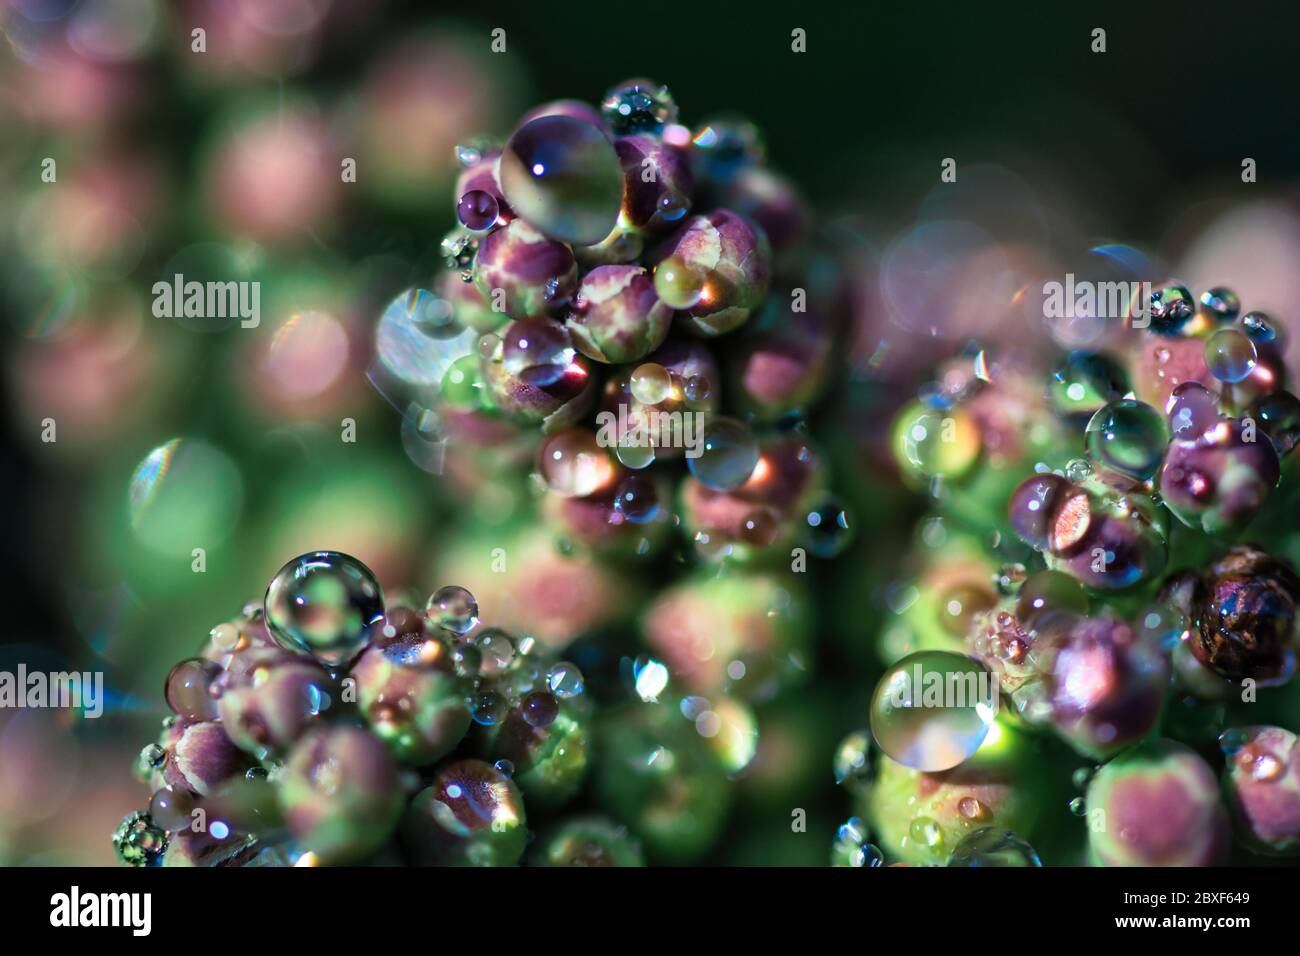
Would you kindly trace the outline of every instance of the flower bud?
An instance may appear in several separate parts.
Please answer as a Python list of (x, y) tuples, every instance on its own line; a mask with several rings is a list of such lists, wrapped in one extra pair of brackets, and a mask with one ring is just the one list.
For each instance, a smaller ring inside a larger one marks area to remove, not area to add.
[(475, 257), (473, 269), (474, 281), (484, 298), (495, 308), (498, 304), (512, 319), (540, 316), (563, 308), (577, 287), (578, 269), (571, 250), (563, 243), (547, 238), (523, 220), (516, 219), (508, 225), (495, 230), (482, 239)]
[(279, 799), (289, 828), (305, 849), (314, 853), (324, 864), (358, 862), (381, 848), (388, 840), (401, 813), (403, 798), (395, 765), (383, 744), (375, 737), (356, 727), (341, 726), (313, 731), (296, 745), (280, 777)]
[(534, 855), (535, 865), (555, 867), (643, 867), (646, 863), (639, 843), (625, 828), (605, 818), (592, 816), (574, 819), (563, 823), (541, 841)]
[(287, 654), (278, 650), (245, 653), (239, 671), (227, 672), (218, 706), (222, 723), (234, 744), (249, 753), (284, 752), (294, 744), (310, 724), (326, 709), (335, 691), (331, 680), (324, 670), (311, 659), (299, 655)]
[(707, 216), (693, 216), (668, 240), (658, 260), (657, 271), (664, 269), (666, 260), (673, 260), (674, 265), (698, 277), (699, 289), (695, 303), (682, 308), (680, 320), (685, 327), (702, 336), (719, 336), (742, 325), (757, 311), (767, 293), (771, 267), (771, 249), (761, 230), (736, 213), (720, 208)]
[(682, 151), (651, 135), (639, 134), (619, 138), (614, 142), (626, 180), (622, 212), (624, 220), (632, 226), (650, 233), (663, 232), (678, 223), (691, 207), (694, 190), (694, 179), (687, 159)]
[(1086, 795), (1091, 859), (1098, 866), (1210, 866), (1225, 861), (1229, 843), (1229, 827), (1215, 776), (1209, 765), (1189, 747), (1171, 740), (1157, 738), (1116, 757), (1093, 776)]
[(666, 700), (653, 703), (636, 703), (605, 715), (597, 728), (599, 760), (595, 765), (595, 786), (601, 802), (643, 841), (649, 856), (661, 863), (681, 865), (699, 858), (714, 844), (727, 819), (730, 790), (719, 762), (690, 722), (678, 710), (674, 702)]
[(398, 761), (410, 766), (425, 766), (445, 756), (463, 739), (470, 726), (470, 716), (466, 701), (469, 689), (450, 667), (450, 651), (444, 651), (443, 660), (431, 666), (403, 665), (396, 662), (380, 647), (370, 646), (353, 666), (351, 674), (357, 685), (357, 703), (372, 732), (385, 743)]
[(1198, 624), (1191, 635), (1193, 655), (1212, 670), (1235, 681), (1245, 678), (1270, 683), (1282, 683), (1294, 676), (1300, 629), (1297, 605), (1300, 600), (1300, 580), (1289, 565), (1257, 549), (1240, 546), (1231, 549), (1196, 581), (1188, 614)]
[(1242, 420), (1225, 419), (1193, 440), (1171, 442), (1158, 476), (1159, 489), (1166, 505), (1185, 524), (1213, 535), (1226, 534), (1244, 527), (1257, 514), (1280, 477), (1280, 464), (1276, 450), (1266, 434)]
[(168, 756), (161, 769), (163, 780), (170, 786), (185, 789), (200, 795), (205, 795), (234, 774), (242, 772), (248, 765), (247, 759), (230, 739), (221, 723), (206, 721), (196, 722), (179, 720), (166, 732), (164, 746)]
[(1262, 726), (1227, 731), (1221, 740), (1229, 741), (1224, 781), (1228, 799), (1241, 833), (1251, 847), (1265, 853), (1289, 856), (1300, 854), (1300, 746), (1294, 733), (1279, 727)]
[(584, 354), (600, 362), (617, 364), (636, 361), (660, 346), (668, 332), (673, 310), (657, 297), (652, 279), (643, 267), (630, 265), (606, 265), (594, 268), (584, 277), (577, 293), (567, 323), (575, 344)]
[(407, 809), (401, 823), (402, 847), (417, 866), (514, 866), (524, 851), (527, 835), (523, 801), (518, 788), (511, 779), (491, 765), (479, 760), (460, 760), (439, 770), (431, 786), (417, 794)]

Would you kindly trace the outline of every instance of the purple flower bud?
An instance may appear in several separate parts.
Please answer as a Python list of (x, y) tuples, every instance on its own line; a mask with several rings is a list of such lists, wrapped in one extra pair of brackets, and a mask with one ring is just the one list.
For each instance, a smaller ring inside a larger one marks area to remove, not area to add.
[(407, 809), (401, 825), (402, 846), (417, 865), (513, 866), (522, 855), (527, 839), (523, 801), (518, 788), (513, 781), (491, 765), (479, 760), (462, 760), (441, 768), (431, 786), (417, 794)]
[(754, 473), (746, 483), (732, 491), (713, 490), (692, 477), (685, 480), (681, 492), (683, 525), (689, 534), (706, 534), (711, 542), (724, 542), (764, 549), (777, 549), (798, 531), (797, 522), (802, 515), (798, 507), (816, 486), (821, 469), (818, 460), (798, 438), (783, 438), (763, 443)]
[(1097, 481), (1079, 485), (1055, 475), (1037, 475), (1023, 482), (1013, 493), (1009, 508), (1011, 523), (1025, 543), (1043, 550), (1049, 567), (1069, 574), (1089, 588), (1104, 590), (1128, 588), (1151, 578), (1163, 569), (1167, 556), (1167, 541), (1162, 519), (1153, 501), (1139, 489), (1126, 493)]
[(729, 375), (743, 409), (761, 421), (775, 421), (789, 414), (807, 409), (828, 381), (827, 369), (834, 347), (834, 329), (824, 315), (817, 310), (791, 312), (792, 297), (788, 289), (769, 297), (757, 327), (752, 327), (728, 354)]
[(1086, 802), (1091, 825), (1089, 829), (1090, 856), (1098, 866), (1209, 866), (1224, 862), (1229, 844), (1229, 828), (1214, 772), (1206, 762), (1190, 748), (1171, 740), (1157, 739), (1117, 756), (1094, 776), (1087, 791)]
[(723, 205), (752, 220), (762, 227), (770, 242), (775, 256), (778, 260), (802, 241), (808, 231), (809, 215), (803, 200), (791, 182), (766, 167), (754, 166), (743, 169), (722, 188), (721, 199)]
[(375, 852), (387, 842), (400, 815), (404, 799), (393, 760), (379, 739), (356, 727), (341, 726), (310, 732), (294, 749), (281, 775), (279, 798), (289, 828), (305, 849), (314, 853), (326, 864), (357, 861)]
[(767, 292), (771, 268), (771, 250), (766, 236), (745, 218), (729, 210), (719, 209), (706, 216), (692, 216), (667, 242), (656, 261), (672, 258), (700, 276), (703, 283), (697, 303), (682, 311), (681, 320), (686, 328), (705, 336), (721, 335), (744, 324), (760, 306)]
[(381, 647), (370, 646), (354, 664), (351, 675), (357, 684), (357, 702), (373, 733), (387, 744), (398, 761), (407, 765), (422, 766), (432, 763), (448, 753), (462, 740), (469, 729), (471, 720), (466, 701), (469, 689), (451, 667), (449, 649), (431, 666), (404, 666), (394, 661)]
[(261, 652), (246, 652), (239, 668), (225, 675), (218, 708), (222, 723), (234, 744), (249, 753), (283, 752), (295, 743), (310, 723), (318, 717), (335, 691), (326, 672), (315, 662), (303, 656), (269, 650)]
[(1257, 726), (1229, 732), (1221, 739), (1234, 738), (1223, 777), (1228, 798), (1241, 832), (1252, 847), (1266, 853), (1293, 856), (1300, 852), (1300, 746), (1294, 733), (1276, 726)]
[(567, 322), (575, 344), (586, 355), (600, 362), (618, 364), (636, 361), (655, 349), (662, 343), (670, 327), (673, 311), (657, 297), (651, 277), (643, 267), (630, 265), (607, 265), (594, 268), (583, 278)]
[(1232, 532), (1248, 524), (1265, 502), (1280, 476), (1280, 463), (1274, 445), (1255, 423), (1239, 420), (1223, 419), (1207, 432), (1191, 441), (1171, 441), (1158, 476), (1159, 489), (1166, 505), (1185, 524), (1214, 535)]
[(165, 745), (167, 757), (161, 769), (163, 780), (173, 788), (183, 788), (199, 795), (205, 795), (231, 776), (247, 768), (247, 758), (233, 743), (220, 723), (208, 721), (195, 722), (179, 720), (168, 730)]
[[(481, 365), (483, 381), (497, 410), (518, 422), (526, 424), (541, 423), (547, 435), (573, 424), (587, 412), (596, 392), (588, 360), (568, 347), (536, 358), (527, 358), (528, 347), (522, 344), (532, 342), (527, 336), (516, 334), (489, 356), (484, 356)], [(567, 341), (568, 337), (562, 325), (545, 320), (552, 327)], [(505, 346), (511, 343), (515, 346), (508, 361)]]
[(693, 202), (694, 180), (685, 152), (653, 136), (642, 134), (623, 137), (614, 142), (625, 177), (623, 216), (630, 225), (650, 233), (662, 232), (676, 225), (689, 210)]
[(1294, 674), (1300, 627), (1296, 604), (1300, 602), (1300, 579), (1286, 563), (1259, 550), (1238, 545), (1230, 550), (1194, 582), (1189, 617), (1198, 623), (1192, 637), (1192, 650), (1199, 661), (1219, 674), (1234, 680), (1245, 678), (1281, 684)]
[(1083, 618), (1046, 652), (1040, 651), (1039, 666), (1046, 672), (1052, 711), (1051, 720), (1063, 737), (1084, 755), (1100, 758), (1145, 737), (1159, 716), (1169, 674), (1167, 661), (1156, 641), (1140, 639), (1135, 628), (1107, 614), (1092, 618)]
[(577, 286), (578, 270), (571, 249), (563, 243), (547, 238), (523, 220), (518, 219), (488, 234), (480, 243), (473, 267), (475, 285), (493, 308), (499, 307), (512, 318), (539, 316), (564, 308)]

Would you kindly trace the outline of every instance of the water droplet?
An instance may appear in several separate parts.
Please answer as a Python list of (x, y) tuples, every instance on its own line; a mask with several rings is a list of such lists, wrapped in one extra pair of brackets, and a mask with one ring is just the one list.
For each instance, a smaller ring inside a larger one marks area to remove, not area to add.
[(1274, 341), (1277, 336), (1276, 326), (1272, 318), (1265, 313), (1256, 311), (1252, 311), (1244, 316), (1241, 321), (1242, 327), (1246, 335), (1253, 341), (1257, 343), (1265, 343)]
[(999, 593), (1006, 596), (1015, 595), (1023, 584), (1027, 577), (1027, 570), (1023, 564), (1017, 563), (1008, 563), (1001, 566), (998, 570), (995, 577), (995, 583)]
[(384, 615), (382, 592), (372, 572), (356, 558), (336, 551), (318, 551), (302, 555), (287, 563), (272, 579), (264, 599), (268, 629), (279, 644), (287, 649), (313, 656), (329, 668), (351, 661), (364, 644), (370, 627)]
[(1243, 331), (1233, 328), (1225, 328), (1216, 332), (1206, 340), (1204, 355), (1206, 367), (1215, 378), (1226, 383), (1237, 383), (1246, 378), (1256, 366), (1258, 355), (1254, 341)]
[(513, 775), (515, 767), (509, 760), (503, 759), (499, 759), (494, 764), (495, 769), (503, 775), (508, 777)]
[(672, 396), (673, 386), (671, 374), (663, 366), (653, 363), (645, 363), (638, 366), (632, 373), (629, 380), (630, 389), (633, 396), (637, 401), (647, 405), (657, 405)]
[(571, 428), (557, 433), (545, 441), (538, 454), (538, 469), (549, 490), (565, 497), (587, 497), (607, 487), (614, 479), (616, 472), (607, 450), (601, 446), (595, 432), (582, 428)]
[(918, 817), (911, 821), (909, 829), (909, 836), (912, 840), (920, 845), (933, 848), (943, 843), (943, 835), (942, 830), (936, 821), (927, 817)]
[(1091, 414), (1106, 404), (1121, 399), (1129, 390), (1128, 376), (1118, 362), (1104, 353), (1089, 351), (1074, 351), (1065, 356), (1053, 371), (1049, 385), (1049, 394), (1056, 411), (1066, 414)]
[(559, 712), (559, 703), (555, 696), (543, 691), (535, 691), (524, 696), (520, 703), (521, 713), (526, 723), (535, 728), (544, 728), (554, 722)]
[(656, 294), (666, 304), (676, 310), (688, 310), (698, 304), (704, 293), (708, 277), (706, 271), (690, 266), (681, 257), (669, 256), (655, 266), (653, 277)]
[(1070, 800), (1068, 805), (1071, 814), (1077, 817), (1081, 817), (1086, 816), (1087, 811), (1087, 807), (1085, 798), (1081, 796), (1077, 796)]
[(509, 139), (499, 159), (498, 177), (509, 207), (550, 238), (579, 245), (593, 245), (604, 239), (614, 228), (623, 198), (624, 184), (622, 168), (611, 141), (591, 123), (567, 115), (547, 115), (523, 124)]
[(503, 366), (509, 374), (537, 388), (553, 385), (565, 375), (576, 354), (568, 331), (556, 321), (544, 318), (526, 318), (510, 323), (503, 339)]
[(988, 818), (989, 814), (988, 810), (978, 799), (971, 797), (963, 797), (958, 803), (958, 811), (961, 816), (968, 820), (983, 820)]
[(616, 490), (613, 505), (616, 513), (629, 521), (640, 523), (651, 521), (658, 513), (658, 497), (653, 483), (647, 479), (636, 475), (631, 475), (624, 479)]
[(201, 658), (193, 658), (177, 663), (170, 671), (165, 683), (165, 699), (168, 705), (178, 716), (194, 720), (213, 720), (217, 714), (217, 704), (210, 692), (211, 685), (223, 670), (217, 663)]
[(1213, 287), (1202, 293), (1199, 299), (1202, 313), (1214, 321), (1222, 323), (1229, 323), (1236, 319), (1240, 310), (1240, 303), (1238, 297), (1232, 290), (1222, 287)]
[(609, 127), (619, 136), (641, 133), (659, 134), (665, 125), (677, 122), (677, 107), (668, 87), (650, 80), (636, 79), (623, 82), (607, 91), (601, 103), (601, 113)]
[(1158, 469), (1168, 443), (1169, 435), (1164, 418), (1155, 408), (1135, 400), (1121, 400), (1110, 404), (1097, 411), (1088, 423), (1085, 436), (1087, 452), (1094, 465), (1143, 481), (1152, 477)]
[(853, 817), (839, 827), (832, 845), (831, 858), (832, 867), (859, 867), (872, 868), (884, 866), (884, 854), (874, 845), (867, 841), (867, 829), (861, 818)]
[(1038, 867), (1042, 865), (1038, 855), (1030, 845), (1010, 831), (992, 827), (986, 827), (968, 833), (954, 848), (947, 865), (951, 867)]
[(466, 589), (452, 584), (441, 588), (430, 597), (426, 605), (425, 614), (426, 620), (433, 626), (457, 635), (464, 635), (478, 625), (478, 607), (475, 597)]
[(515, 644), (509, 634), (500, 628), (490, 627), (477, 634), (474, 640), (474, 646), (478, 648), (481, 657), (480, 672), (485, 675), (493, 675), (505, 670), (515, 658), (516, 650)]
[(471, 231), (481, 232), (486, 230), (496, 223), (499, 213), (499, 205), (495, 197), (487, 191), (475, 189), (468, 191), (460, 197), (457, 206), (457, 217), (461, 224)]
[(877, 745), (894, 760), (909, 767), (928, 772), (948, 771), (974, 755), (989, 733), (998, 705), (998, 683), (980, 663), (972, 658), (945, 651), (921, 651), (903, 658), (885, 672), (874, 692), (871, 704), (870, 730)]
[(851, 790), (861, 790), (869, 783), (871, 770), (870, 761), (870, 734), (863, 729), (849, 734), (841, 741), (836, 750), (833, 763), (835, 782)]
[(547, 683), (554, 695), (562, 699), (575, 697), (583, 693), (585, 684), (582, 673), (574, 664), (567, 662), (559, 662), (550, 669), (547, 679)]
[(480, 692), (471, 699), (471, 715), (474, 721), (484, 726), (493, 726), (500, 723), (506, 715), (509, 709), (509, 704), (506, 698), (497, 691), (489, 689)]
[(716, 416), (704, 427), (701, 454), (687, 457), (688, 468), (694, 477), (709, 488), (726, 491), (735, 490), (744, 484), (754, 471), (759, 455), (758, 445), (747, 425), (735, 419)]
[(853, 523), (847, 508), (837, 497), (831, 496), (818, 501), (803, 516), (802, 540), (814, 556), (823, 559), (834, 558), (843, 552), (852, 540)]

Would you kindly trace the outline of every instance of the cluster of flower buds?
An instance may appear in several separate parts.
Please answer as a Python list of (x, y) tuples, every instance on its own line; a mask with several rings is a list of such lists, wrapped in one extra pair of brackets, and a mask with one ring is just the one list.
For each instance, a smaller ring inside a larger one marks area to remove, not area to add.
[[(806, 677), (812, 626), (795, 572), (844, 552), (854, 520), (830, 490), (825, 453), (813, 443), (806, 417), (825, 391), (848, 297), (832, 250), (819, 248), (801, 199), (791, 184), (767, 168), (759, 131), (736, 118), (685, 126), (666, 86), (638, 78), (616, 85), (596, 106), (565, 99), (526, 112), (506, 139), (459, 145), (453, 227), (438, 249), (447, 271), (394, 299), (377, 322), (371, 383), (406, 413), (401, 430), (405, 451), (471, 511), (492, 509), (488, 489), (515, 502), (521, 521), (447, 534), (439, 575), (467, 583), (497, 626), (483, 626), (469, 589), (445, 587), (424, 603), (383, 595), (365, 566), (345, 555), (323, 552), (297, 557), (272, 582), (263, 604), (215, 629), (203, 653), (173, 670), (166, 695), (175, 713), (145, 767), (157, 794), (149, 810), (125, 820), (116, 841), (127, 862), (262, 862), (593, 865), (694, 861), (715, 846), (727, 818), (733, 778), (756, 759), (757, 708)], [(623, 688), (601, 686), (610, 706), (597, 710), (575, 665), (554, 659), (559, 649), (613, 627), (640, 626), (646, 654), (623, 657)], [(656, 559), (677, 573), (653, 593), (638, 582)], [(592, 795), (603, 816), (564, 816), (580, 790)], [(488, 551), (509, 554), (509, 564), (480, 575)], [(525, 853), (531, 826), (542, 840)]]
[[(171, 711), (159, 739), (141, 754), (140, 771), (154, 790), (148, 809), (127, 816), (114, 838), (121, 860), (135, 865), (336, 864), (388, 858), (427, 864), (508, 865), (518, 862), (525, 849), (524, 799), (549, 807), (569, 800), (582, 782), (592, 741), (590, 705), (579, 668), (548, 653), (534, 640), (481, 624), (473, 595), (455, 585), (439, 589), (421, 606), (399, 594), (386, 602), (371, 572), (360, 561), (339, 552), (312, 552), (292, 560), (273, 578), (263, 601), (213, 629), (199, 656), (174, 665), (164, 693)], [(638, 856), (637, 843), (627, 833), (607, 840), (609, 852)], [(597, 853), (570, 835), (555, 853)], [(594, 825), (602, 833), (620, 832), (599, 819)]]
[(504, 142), (480, 141), (457, 149), (461, 167), (453, 203), (457, 222), (440, 247), (448, 269), (426, 289), (412, 289), (390, 304), (377, 330), (374, 382), (418, 423), (412, 430), (446, 448), (445, 474), (468, 489), (505, 476), (521, 461), (532, 461), (542, 520), (571, 545), (603, 555), (648, 559), (665, 552), (680, 529), (701, 558), (741, 565), (788, 560), (792, 546), (824, 558), (840, 553), (850, 538), (851, 519), (843, 502), (828, 491), (827, 469), (804, 420), (826, 388), (847, 305), (846, 284), (829, 247), (822, 249), (794, 186), (766, 167), (759, 132), (747, 122), (729, 118), (686, 127), (666, 86), (634, 78), (611, 88), (597, 106), (564, 99), (528, 111)]
[(1032, 348), (998, 355), (974, 345), (897, 414), (891, 446), (904, 479), (931, 494), (933, 510), (906, 565), (916, 576), (894, 588), (897, 622), (884, 628), (879, 651), (887, 668), (872, 700), (870, 738), (858, 731), (842, 746), (836, 775), (849, 783), (858, 815), (842, 828), (832, 852), (837, 865), (994, 865), (1206, 865), (1300, 851), (1294, 768), (1300, 717), (1292, 684), (1300, 641), (1294, 448), (1300, 435), (1300, 401), (1288, 390), (1282, 329), (1269, 315), (1241, 311), (1231, 290), (1212, 288), (1197, 299), (1183, 286), (1169, 281), (1093, 349), (1071, 351), (1040, 364)]

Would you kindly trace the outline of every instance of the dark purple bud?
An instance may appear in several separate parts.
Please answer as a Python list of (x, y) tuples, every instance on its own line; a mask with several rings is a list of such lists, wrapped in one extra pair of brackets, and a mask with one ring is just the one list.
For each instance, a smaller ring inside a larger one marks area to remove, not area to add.
[(1265, 502), (1280, 476), (1280, 462), (1272, 443), (1254, 421), (1223, 419), (1209, 431), (1192, 441), (1174, 441), (1170, 443), (1158, 477), (1159, 489), (1166, 505), (1185, 524), (1213, 535), (1229, 533), (1247, 525)]
[(765, 232), (771, 244), (774, 255), (778, 258), (801, 242), (808, 231), (809, 215), (804, 202), (791, 182), (766, 167), (756, 166), (743, 169), (725, 185), (721, 194), (722, 204), (757, 223)]
[(482, 357), (481, 367), (483, 380), (496, 408), (506, 416), (525, 424), (542, 423), (548, 434), (573, 424), (589, 409), (595, 390), (588, 360), (573, 349), (570, 338), (565, 328), (552, 320), (529, 320), (527, 325), (513, 324), (494, 353)]
[(676, 225), (689, 211), (693, 200), (694, 182), (688, 160), (683, 151), (652, 136), (643, 134), (623, 137), (614, 142), (625, 177), (623, 216), (630, 225), (650, 233), (662, 232)]
[(1107, 614), (1092, 618), (1082, 618), (1049, 650), (1040, 650), (1040, 665), (1048, 675), (1053, 725), (1080, 753), (1099, 759), (1141, 739), (1152, 729), (1159, 715), (1169, 675), (1167, 660), (1155, 640), (1140, 638), (1135, 628)]
[(511, 779), (491, 765), (479, 760), (463, 760), (442, 767), (431, 786), (416, 794), (401, 822), (402, 846), (416, 865), (513, 866), (522, 855), (527, 839), (523, 801), (519, 789)]
[(180, 720), (170, 729), (166, 746), (167, 758), (161, 769), (163, 778), (167, 784), (175, 788), (182, 788), (200, 795), (205, 795), (231, 776), (247, 768), (247, 758), (232, 742), (222, 724), (210, 721), (194, 722)]
[(587, 356), (605, 363), (620, 364), (638, 360), (657, 348), (668, 334), (673, 310), (659, 300), (651, 277), (643, 267), (628, 265), (606, 265), (591, 270), (583, 279), (574, 301), (567, 325), (575, 344)]
[(1197, 581), (1192, 597), (1191, 618), (1197, 622), (1192, 648), (1197, 659), (1220, 675), (1236, 680), (1246, 678), (1272, 683), (1282, 683), (1294, 675), (1300, 622), (1297, 618), (1297, 604), (1300, 600), (1300, 580), (1290, 566), (1264, 552), (1240, 545), (1229, 550)]
[(666, 243), (656, 261), (671, 260), (698, 277), (701, 283), (695, 304), (682, 309), (681, 320), (686, 328), (705, 336), (721, 335), (742, 325), (757, 311), (767, 293), (771, 269), (771, 250), (766, 235), (743, 217), (724, 208), (705, 216), (692, 216)]
[(481, 242), (474, 261), (474, 281), (478, 289), (494, 310), (502, 310), (512, 318), (539, 316), (562, 309), (569, 301), (577, 286), (578, 272), (572, 251), (564, 243), (549, 239), (521, 219), (488, 234)]

